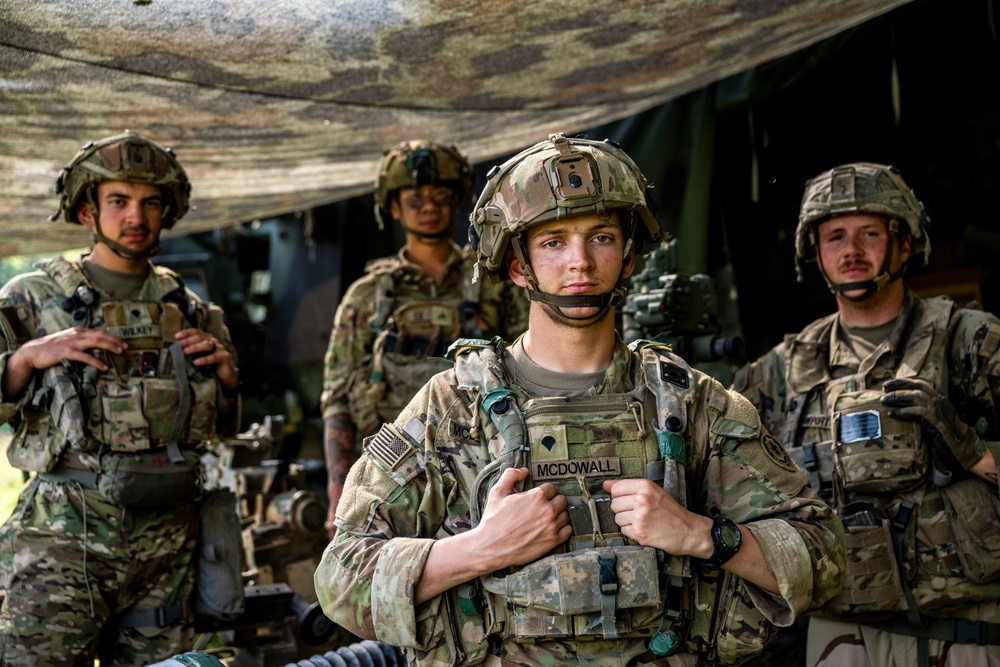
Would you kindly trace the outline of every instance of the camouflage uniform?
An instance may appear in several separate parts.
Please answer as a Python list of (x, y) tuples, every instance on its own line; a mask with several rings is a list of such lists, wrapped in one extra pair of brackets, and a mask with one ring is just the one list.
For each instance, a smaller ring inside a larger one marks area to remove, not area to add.
[[(144, 665), (191, 648), (194, 635), (189, 600), (194, 584), (201, 470), (196, 448), (207, 440), (236, 431), (238, 408), (221, 417), (227, 397), (212, 366), (194, 366), (173, 337), (177, 330), (195, 327), (217, 338), (235, 361), (235, 353), (219, 307), (200, 301), (171, 270), (151, 265), (141, 286), (118, 279), (113, 272), (81, 257), (72, 262), (59, 257), (37, 263), (37, 271), (12, 278), (0, 291), (0, 380), (9, 372), (8, 362), (22, 343), (76, 327), (109, 331), (129, 344), (123, 354), (92, 350), (110, 368), (106, 371), (69, 360), (33, 374), (19, 394), (0, 401), (0, 423), (11, 423), (16, 432), (6, 452), (12, 466), (35, 473), (22, 491), (14, 511), (0, 530), (0, 587), (6, 592), (0, 612), (0, 665), (75, 665), (92, 663), (97, 655), (105, 665)], [(168, 228), (186, 211), (189, 184), (170, 152), (132, 132), (87, 145), (60, 176), (57, 189), (64, 194), (61, 207), (70, 222), (76, 222), (76, 201), (85, 196), (96, 212), (91, 187), (104, 180), (125, 180), (159, 185), (164, 198), (163, 228)]]
[[(831, 409), (827, 389), (835, 379), (862, 374), (868, 387), (880, 387), (882, 382), (898, 376), (918, 377), (923, 367), (935, 365), (946, 379), (949, 395), (971, 424), (983, 420), (983, 436), (995, 441), (1000, 435), (996, 406), (1000, 388), (1000, 320), (982, 311), (955, 308), (948, 299), (921, 300), (910, 293), (889, 337), (867, 360), (858, 358), (843, 338), (836, 315), (819, 320), (796, 335), (792, 335), (743, 371), (735, 386), (757, 406), (765, 427), (774, 432), (806, 471), (815, 487), (842, 511), (849, 503), (874, 495), (835, 491), (835, 462), (831, 444)], [(914, 520), (907, 530), (902, 558), (907, 586), (911, 588), (920, 613), (935, 618), (958, 618), (1000, 624), (1000, 497), (979, 478), (967, 477), (941, 488), (926, 480), (902, 492), (874, 493), (885, 519), (895, 519), (905, 500), (914, 503)], [(891, 584), (896, 592), (890, 612), (905, 615), (907, 608), (889, 543), (861, 547), (861, 541), (868, 528), (847, 526), (850, 553), (849, 564), (873, 563), (878, 557), (886, 568), (861, 575), (857, 587), (870, 589)], [(845, 620), (858, 618), (877, 604), (874, 600), (850, 603), (846, 597), (815, 613)], [(925, 358), (932, 335), (945, 338), (937, 358)], [(929, 307), (944, 309), (943, 328), (933, 325), (925, 313)], [(910, 358), (913, 351), (918, 365), (901, 368), (899, 361)], [(887, 615), (884, 608), (867, 616), (873, 619)]]
[[(415, 606), (412, 597), (428, 552), (437, 537), (470, 530), (474, 479), (504, 447), (504, 437), (479, 411), (476, 393), (460, 387), (453, 369), (435, 376), (390, 426), (366, 441), (365, 455), (353, 466), (337, 518), (337, 535), (325, 553), (316, 575), (318, 596), (327, 615), (354, 633), (406, 648), (408, 658), (420, 665), (474, 664), (487, 656), (473, 660), (468, 644), (492, 634), (487, 652), (515, 665), (638, 665), (658, 658), (646, 648), (650, 637), (564, 639), (518, 641), (498, 608), (474, 622), (458, 615), (455, 596), (449, 593)], [(679, 651), (655, 664), (707, 664), (701, 661), (736, 662), (759, 650), (776, 626), (790, 623), (795, 614), (834, 595), (839, 585), (842, 533), (829, 508), (812, 494), (794, 465), (761, 426), (749, 404), (705, 375), (690, 369), (693, 384), (687, 399), (686, 471), (687, 505), (697, 513), (727, 516), (752, 530), (780, 584), (781, 595), (773, 596), (725, 572), (703, 570), (691, 562), (696, 575), (675, 602), (684, 619), (674, 627), (681, 640)], [(603, 381), (587, 393), (594, 396), (627, 393), (644, 386), (641, 358), (619, 342)], [(616, 437), (603, 446), (593, 443), (594, 452), (616, 454)], [(523, 389), (511, 384), (519, 405), (530, 399)], [(577, 421), (585, 437), (592, 414)], [(593, 488), (612, 475), (594, 478)]]
[[(848, 560), (844, 591), (811, 615), (807, 664), (828, 666), (920, 664), (955, 665), (1000, 661), (1000, 499), (997, 488), (966, 472), (971, 462), (950, 470), (935, 458), (932, 434), (919, 423), (890, 415), (880, 406), (904, 404), (886, 402), (885, 381), (918, 381), (937, 390), (956, 407), (958, 419), (973, 428), (976, 441), (973, 464), (989, 449), (1000, 462), (1000, 423), (996, 409), (1000, 388), (1000, 321), (988, 312), (958, 307), (947, 297), (921, 299), (904, 289), (902, 308), (886, 338), (865, 356), (859, 354), (838, 313), (817, 320), (740, 371), (733, 386), (756, 405), (765, 428), (771, 430), (805, 472), (811, 484), (839, 513), (846, 529)], [(875, 213), (889, 219), (890, 247), (895, 229), (909, 223), (913, 256), (925, 259), (929, 249), (923, 208), (892, 167), (860, 163), (828, 171), (807, 184), (797, 236), (798, 259), (809, 259), (811, 224), (829, 218), (831, 207), (839, 205), (846, 212)], [(890, 277), (886, 260), (882, 276), (895, 281), (902, 272)], [(845, 291), (844, 285), (831, 285), (833, 291)], [(847, 289), (866, 288), (860, 281)]]
[[(448, 346), (459, 336), (481, 336), (485, 333), (495, 333), (511, 340), (526, 327), (527, 304), (521, 293), (507, 285), (470, 285), (474, 257), (452, 242), (451, 258), (441, 280), (437, 282), (405, 257), (405, 248), (395, 256), (372, 261), (366, 268), (367, 274), (349, 287), (338, 307), (324, 365), (324, 388), (321, 399), (323, 419), (348, 413), (362, 437), (372, 434), (381, 423), (391, 421), (429, 377), (451, 365), (442, 358)], [(445, 318), (444, 335), (432, 329), (422, 333), (418, 349), (381, 353), (387, 336), (400, 340), (399, 330), (406, 322), (393, 323), (390, 316), (404, 308), (437, 306), (436, 313)], [(373, 379), (375, 369), (381, 376)]]

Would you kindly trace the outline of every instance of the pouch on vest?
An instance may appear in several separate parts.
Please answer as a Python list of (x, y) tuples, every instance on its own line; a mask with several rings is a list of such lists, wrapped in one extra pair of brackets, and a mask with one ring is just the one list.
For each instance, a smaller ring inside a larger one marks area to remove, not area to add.
[(446, 604), (450, 606), (446, 617), (452, 621), (456, 649), (462, 656), (456, 664), (462, 665), (480, 665), (489, 655), (489, 637), (484, 618), (487, 614), (486, 604), (478, 583), (474, 581), (454, 587), (446, 597)]
[(160, 507), (174, 505), (194, 500), (200, 495), (202, 488), (202, 469), (199, 455), (191, 449), (182, 449), (183, 461), (173, 463), (165, 447), (152, 450), (128, 453), (105, 451), (101, 456), (101, 472), (98, 477), (97, 488), (107, 500), (118, 505), (128, 507)]
[(445, 300), (421, 300), (407, 303), (397, 308), (391, 316), (394, 331), (401, 340), (417, 338), (436, 342), (445, 341), (449, 344), (460, 336), (461, 323), (456, 303)]
[(865, 502), (854, 502), (845, 506), (839, 513), (845, 529), (845, 541), (847, 549), (844, 584), (842, 591), (822, 607), (823, 611), (838, 615), (863, 616), (869, 620), (907, 611), (907, 603), (900, 579), (899, 569), (894, 550), (890, 522), (878, 506)]
[(974, 583), (981, 584), (994, 580), (1000, 573), (1000, 504), (995, 487), (990, 487), (978, 479), (969, 478), (953, 483), (942, 489), (958, 554), (965, 576)]
[(831, 424), (836, 469), (845, 490), (856, 493), (871, 494), (896, 493), (911, 489), (923, 483), (927, 472), (928, 462), (927, 450), (922, 438), (919, 423), (893, 419), (879, 400), (884, 393), (880, 390), (863, 390), (841, 393), (830, 403), (832, 412)]
[[(606, 636), (605, 618), (610, 617), (619, 635), (635, 633), (650, 635), (659, 627), (664, 606), (659, 584), (659, 569), (655, 550), (647, 547), (617, 546), (582, 550), (549, 556), (528, 565), (503, 579), (504, 591), (492, 589), (513, 604), (513, 634), (522, 639), (546, 636)], [(624, 614), (615, 610), (630, 610)]]
[(235, 494), (227, 489), (217, 489), (207, 493), (201, 503), (199, 515), (200, 520), (197, 559), (197, 576), (193, 599), (193, 608), (196, 615), (205, 618), (227, 621), (239, 617), (244, 611), (245, 595), (242, 577), (242, 561), (243, 557), (240, 521), (237, 511), (237, 499)]
[(26, 406), (21, 412), (22, 419), (7, 449), (7, 458), (12, 467), (20, 470), (44, 473), (51, 471), (56, 465), (66, 446), (66, 439), (49, 437), (49, 433), (52, 428), (49, 411), (36, 409)]

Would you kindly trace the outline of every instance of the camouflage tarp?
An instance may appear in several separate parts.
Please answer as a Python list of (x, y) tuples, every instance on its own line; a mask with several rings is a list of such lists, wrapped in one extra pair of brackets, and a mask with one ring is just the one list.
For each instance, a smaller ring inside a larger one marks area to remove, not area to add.
[(372, 190), (375, 164), (383, 149), (407, 137), (455, 141), (475, 163), (514, 152), (560, 130), (570, 133), (630, 115), (678, 95), (804, 47), (908, 2), (904, 0), (593, 0), (273, 0), (266, 2), (175, 0), (0, 0), (0, 256), (86, 245), (86, 234), (69, 235), (65, 226), (45, 222), (57, 206), (51, 190), (56, 173), (85, 141), (132, 129), (175, 148), (193, 181), (193, 210), (177, 229), (184, 232), (306, 208)]

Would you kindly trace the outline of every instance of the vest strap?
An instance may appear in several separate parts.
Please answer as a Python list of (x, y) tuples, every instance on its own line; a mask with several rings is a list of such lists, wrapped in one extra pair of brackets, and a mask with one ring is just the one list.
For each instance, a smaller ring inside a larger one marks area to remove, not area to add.
[(178, 624), (189, 617), (188, 605), (186, 600), (176, 600), (176, 601), (152, 608), (140, 609), (132, 608), (124, 612), (119, 618), (118, 623), (119, 627), (128, 628), (153, 627), (162, 628)]

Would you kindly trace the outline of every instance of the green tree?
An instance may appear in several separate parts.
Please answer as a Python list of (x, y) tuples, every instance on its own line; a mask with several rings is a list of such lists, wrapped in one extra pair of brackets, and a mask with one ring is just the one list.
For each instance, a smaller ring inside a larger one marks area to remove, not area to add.
[[(6, 284), (14, 276), (34, 270), (34, 265), (38, 260), (47, 258), (52, 256), (52, 254), (37, 254), (35, 255), (29, 255), (13, 256), (0, 259), (0, 285)], [(61, 253), (67, 257), (73, 257), (80, 253), (80, 249), (75, 249)]]

